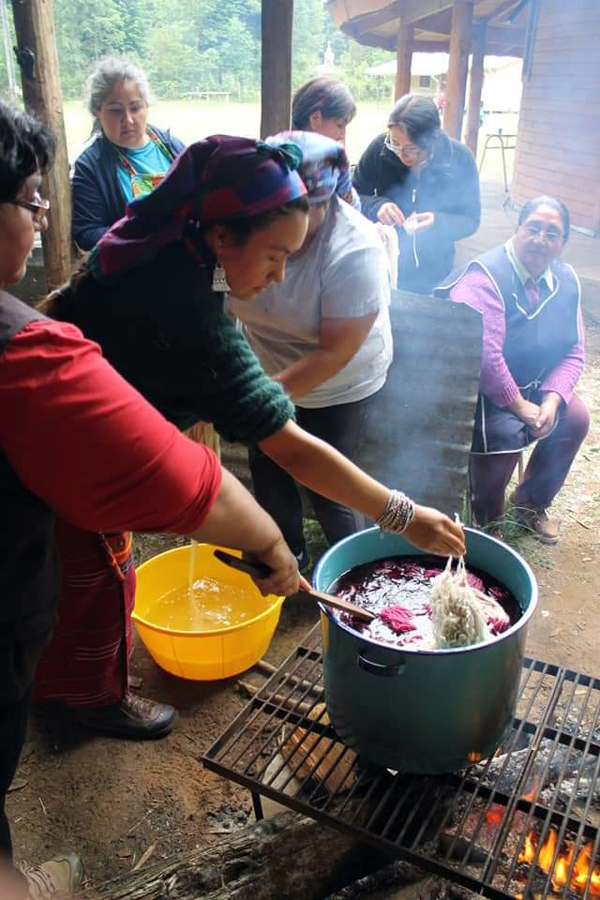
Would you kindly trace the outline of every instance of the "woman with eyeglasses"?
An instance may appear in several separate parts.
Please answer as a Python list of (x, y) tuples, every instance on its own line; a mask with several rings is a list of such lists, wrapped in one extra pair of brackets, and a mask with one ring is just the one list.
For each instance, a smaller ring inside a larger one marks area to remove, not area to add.
[(73, 203), (72, 236), (79, 249), (89, 251), (110, 226), (124, 215), (126, 204), (136, 197), (151, 192), (159, 183), (175, 158), (185, 145), (168, 130), (163, 130), (148, 123), (150, 90), (145, 73), (126, 59), (104, 58), (97, 63), (87, 82), (88, 107), (94, 119), (93, 138), (75, 161), (72, 180), (72, 197)]
[(469, 149), (457, 141), (448, 137), (441, 128), (439, 112), (432, 98), (409, 93), (396, 102), (388, 119), (388, 130), (374, 139), (364, 152), (354, 173), (353, 182), (360, 197), (363, 214), (374, 221), (395, 227), (399, 238), (398, 287), (404, 290), (427, 294), (448, 275), (454, 266), (455, 242), (477, 231), (480, 223), (480, 201), (479, 180), (475, 161)]
[(540, 196), (529, 201), (520, 212), (517, 230), (509, 241), (475, 259), (435, 291), (457, 302), (465, 303), (483, 315), (483, 335), (480, 390), (472, 448), (471, 465), (472, 510), (477, 523), (498, 533), (504, 513), (505, 491), (523, 449), (537, 440), (523, 477), (511, 497), (513, 517), (542, 542), (554, 545), (559, 537), (558, 525), (545, 512), (560, 490), (589, 427), (589, 414), (583, 402), (574, 392), (584, 366), (584, 340), (579, 281), (573, 269), (558, 259), (569, 237), (570, 219), (566, 206), (554, 196)]

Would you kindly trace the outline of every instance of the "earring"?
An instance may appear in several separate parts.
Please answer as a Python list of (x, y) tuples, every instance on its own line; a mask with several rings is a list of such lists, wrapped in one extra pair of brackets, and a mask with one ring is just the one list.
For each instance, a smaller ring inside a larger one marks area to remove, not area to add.
[(216, 292), (230, 292), (230, 287), (227, 281), (225, 270), (218, 262), (214, 269), (212, 283), (212, 290)]

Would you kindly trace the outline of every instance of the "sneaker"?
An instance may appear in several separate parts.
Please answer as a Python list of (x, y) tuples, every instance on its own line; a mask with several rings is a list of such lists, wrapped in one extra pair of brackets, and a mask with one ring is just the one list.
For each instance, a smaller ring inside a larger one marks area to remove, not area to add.
[[(548, 517), (545, 509), (537, 509), (522, 504), (520, 505), (513, 505), (511, 511), (514, 518), (521, 526), (530, 531), (533, 536), (543, 543), (551, 545), (556, 544), (559, 539), (559, 530), (558, 523)], [(512, 496), (510, 500), (514, 503)]]
[(79, 722), (85, 727), (105, 735), (136, 740), (155, 739), (163, 737), (170, 733), (180, 717), (173, 706), (156, 702), (132, 693), (128, 691), (120, 703), (93, 709), (79, 709), (77, 713)]
[(83, 866), (80, 857), (74, 853), (59, 854), (48, 861), (38, 866), (22, 865), (20, 869), (27, 882), (29, 900), (46, 900), (46, 898), (58, 898), (62, 895), (66, 897), (71, 895), (80, 885), (83, 877)]

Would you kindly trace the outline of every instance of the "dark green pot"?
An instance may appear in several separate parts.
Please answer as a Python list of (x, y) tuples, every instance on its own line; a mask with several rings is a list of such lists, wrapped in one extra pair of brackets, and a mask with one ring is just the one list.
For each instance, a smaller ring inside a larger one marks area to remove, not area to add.
[[(328, 608), (320, 604), (324, 657), (324, 682), (328, 712), (339, 737), (365, 760), (404, 772), (438, 774), (454, 771), (493, 754), (501, 743), (513, 717), (520, 680), (527, 627), (537, 605), (537, 582), (528, 564), (507, 545), (476, 530), (466, 529), (467, 564), (488, 573), (508, 588), (516, 598), (524, 615), (506, 632), (485, 644), (449, 650), (421, 651), (388, 647), (362, 636), (333, 617)], [(375, 527), (350, 536), (329, 549), (316, 567), (313, 580), (317, 589), (326, 591), (340, 575), (360, 564), (392, 556), (420, 553), (401, 536), (382, 534)]]

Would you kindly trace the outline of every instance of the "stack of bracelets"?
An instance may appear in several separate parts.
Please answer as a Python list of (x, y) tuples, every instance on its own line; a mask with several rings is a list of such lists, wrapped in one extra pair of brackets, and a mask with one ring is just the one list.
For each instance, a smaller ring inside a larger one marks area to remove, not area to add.
[(381, 530), (398, 534), (403, 533), (412, 521), (415, 510), (415, 503), (403, 493), (396, 490), (392, 490), (384, 512), (376, 520), (376, 524)]

